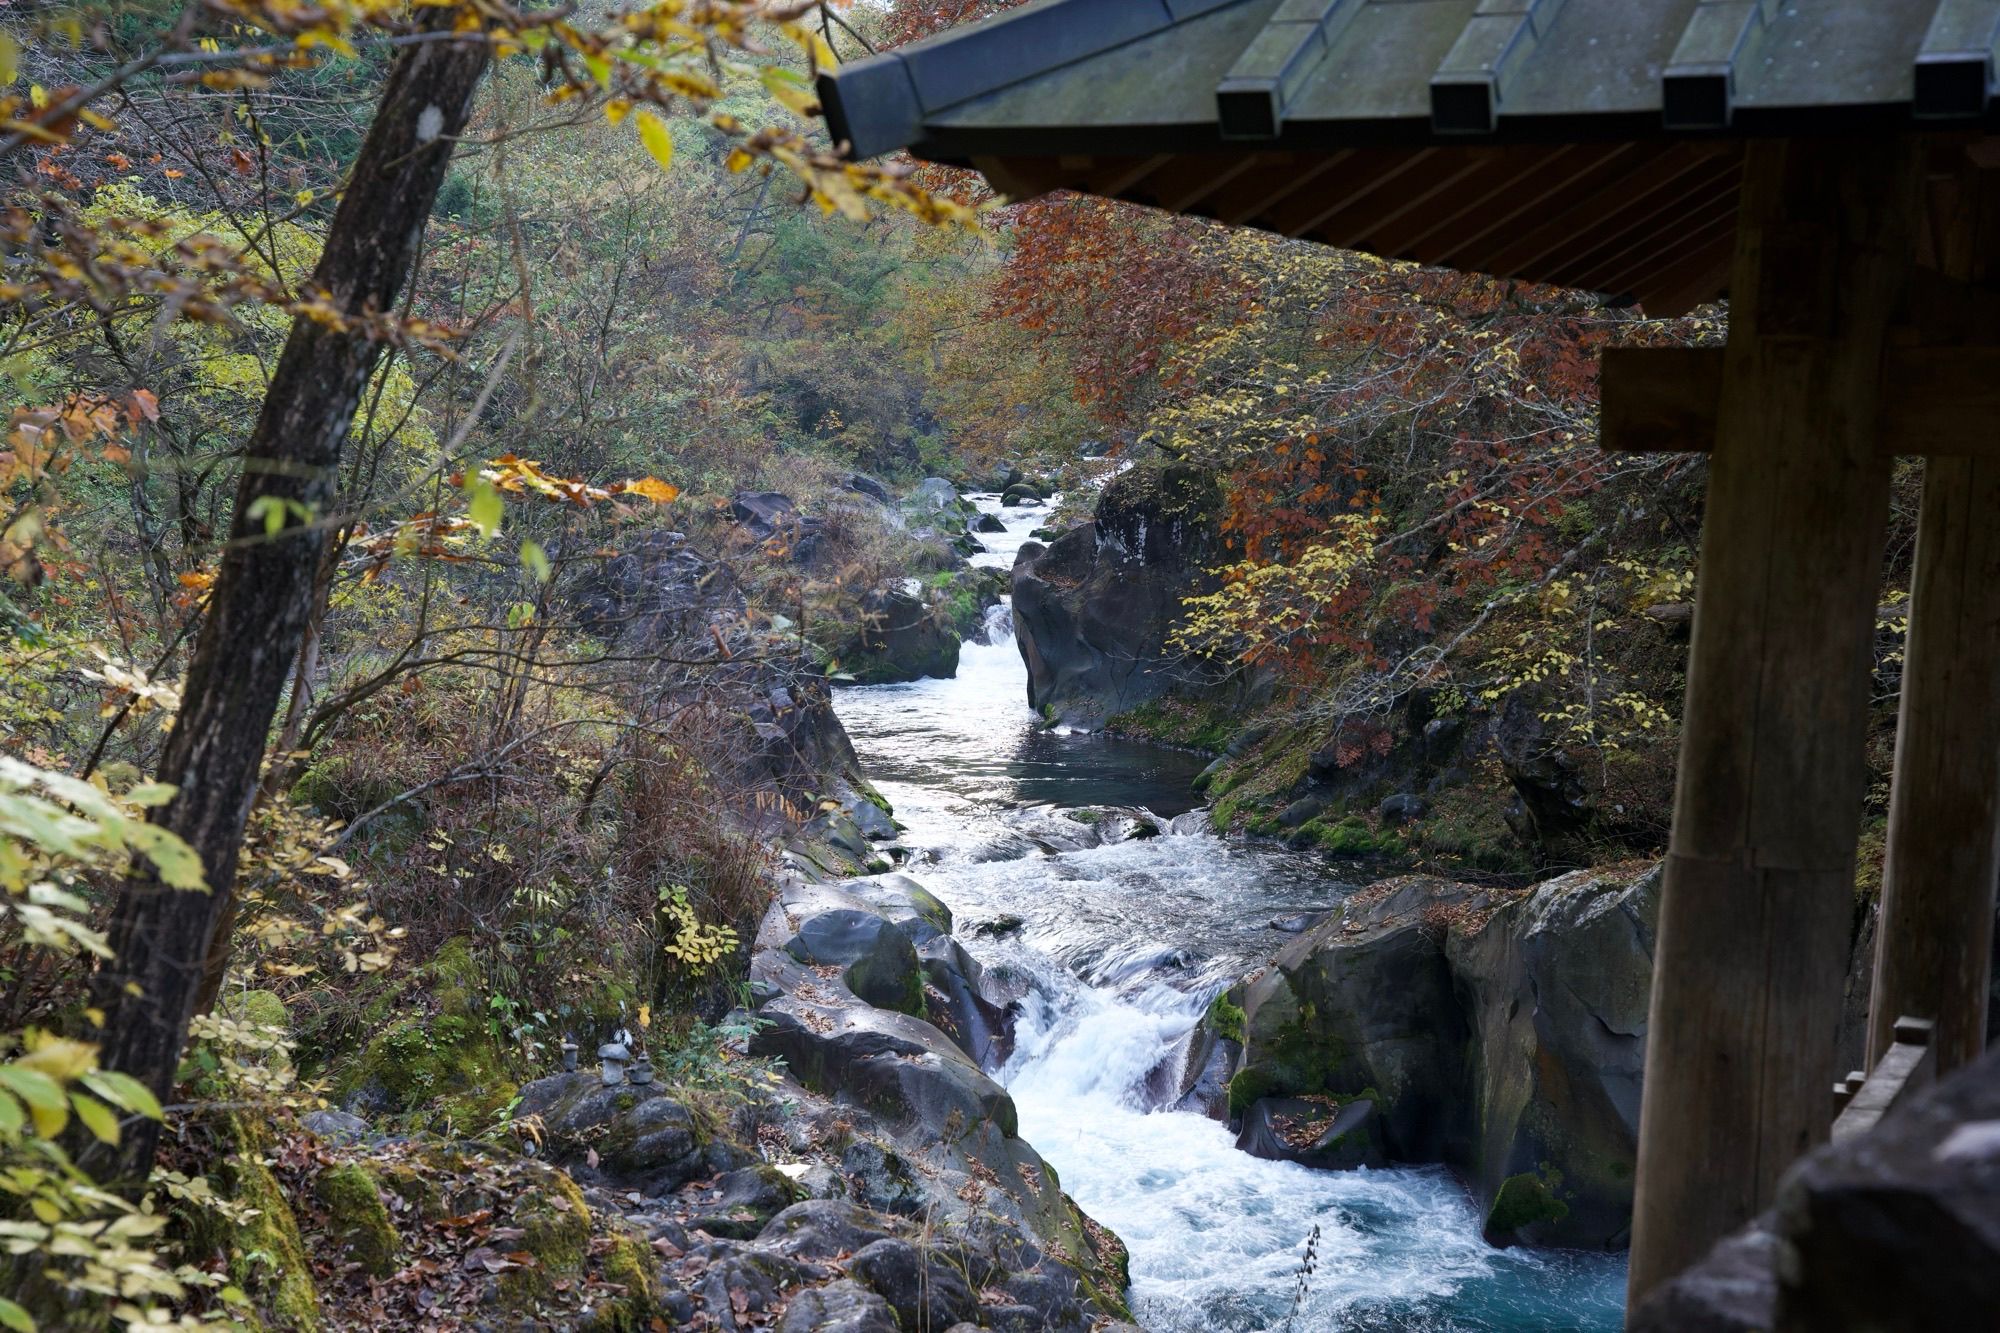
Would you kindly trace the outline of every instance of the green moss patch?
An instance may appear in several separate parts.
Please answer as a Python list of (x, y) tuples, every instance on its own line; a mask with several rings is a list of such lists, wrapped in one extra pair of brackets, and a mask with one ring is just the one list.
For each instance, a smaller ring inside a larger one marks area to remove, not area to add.
[(1556, 1222), (1568, 1217), (1569, 1208), (1555, 1193), (1560, 1177), (1546, 1181), (1537, 1173), (1522, 1173), (1507, 1178), (1502, 1185), (1487, 1216), (1484, 1231), (1490, 1242), (1505, 1243), (1523, 1230), (1540, 1222)]
[(329, 1229), (349, 1258), (371, 1276), (387, 1277), (396, 1271), (401, 1239), (382, 1197), (376, 1175), (358, 1164), (347, 1164), (326, 1169), (317, 1180), (314, 1191), (326, 1210)]
[(1207, 1020), (1212, 1031), (1218, 1036), (1242, 1044), (1244, 1040), (1245, 1013), (1242, 1008), (1230, 1002), (1227, 992), (1217, 993), (1207, 1012)]

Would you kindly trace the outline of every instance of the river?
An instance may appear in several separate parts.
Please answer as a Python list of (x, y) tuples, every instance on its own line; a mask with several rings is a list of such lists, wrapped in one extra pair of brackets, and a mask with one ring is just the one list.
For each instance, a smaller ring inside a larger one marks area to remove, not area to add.
[[(989, 965), (1006, 963), (1036, 978), (1011, 1061), (995, 1073), (1016, 1099), (1022, 1134), (1058, 1170), (1065, 1190), (1130, 1246), (1134, 1314), (1148, 1330), (1391, 1330), (1598, 1333), (1622, 1326), (1623, 1257), (1487, 1247), (1473, 1200), (1442, 1167), (1323, 1172), (1240, 1154), (1223, 1124), (1151, 1105), (1146, 1079), (1222, 987), (1255, 966), (1286, 938), (1269, 925), (1274, 918), (1330, 906), (1348, 889), (1314, 862), (1195, 831), (1053, 854), (1036, 849), (1017, 829), (1068, 808), (1137, 804), (1168, 817), (1195, 807), (1188, 782), (1206, 761), (1176, 751), (1099, 737), (1048, 734), (1026, 703), (1024, 664), (1003, 619), (991, 644), (966, 643), (956, 678), (841, 690), (835, 705), (869, 775), (893, 805), (913, 857), (905, 868), (954, 909), (963, 943)], [(1007, 526), (974, 561), (1006, 568), (1048, 507), (1003, 508), (981, 499)], [(1317, 1262), (1299, 1298), (1302, 1258), (1317, 1226)], [(997, 938), (976, 929), (1006, 916), (1022, 925)]]

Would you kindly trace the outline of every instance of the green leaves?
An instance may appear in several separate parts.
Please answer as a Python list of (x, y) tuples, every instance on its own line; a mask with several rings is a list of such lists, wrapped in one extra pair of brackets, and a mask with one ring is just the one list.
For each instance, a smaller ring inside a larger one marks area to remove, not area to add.
[(671, 132), (665, 120), (650, 109), (641, 108), (633, 115), (641, 143), (664, 171), (671, 168), (675, 149)]
[(467, 516), (485, 537), (491, 538), (499, 532), (503, 520), (504, 506), (500, 493), (490, 481), (477, 472), (467, 474), (464, 484), (467, 497)]
[(519, 553), (521, 563), (531, 574), (537, 582), (546, 583), (551, 576), (552, 568), (550, 560), (540, 544), (531, 539), (527, 539), (522, 542)]

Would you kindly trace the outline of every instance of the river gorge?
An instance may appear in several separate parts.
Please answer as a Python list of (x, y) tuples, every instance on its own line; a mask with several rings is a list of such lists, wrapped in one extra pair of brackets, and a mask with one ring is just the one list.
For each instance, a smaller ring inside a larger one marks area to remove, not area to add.
[[(1103, 736), (1049, 731), (1026, 702), (1026, 673), (1002, 606), (991, 614), (987, 643), (965, 643), (956, 677), (840, 690), (835, 706), (869, 777), (894, 807), (910, 857), (903, 868), (951, 908), (961, 943), (991, 971), (1006, 968), (1027, 981), (1009, 1055), (991, 1072), (1015, 1099), (1022, 1135), (1060, 1172), (1064, 1190), (1130, 1247), (1133, 1313), (1152, 1330), (1613, 1330), (1620, 1326), (1625, 1266), (1621, 1255), (1487, 1245), (1479, 1210), (1461, 1183), (1441, 1166), (1324, 1171), (1244, 1154), (1221, 1122), (1167, 1107), (1159, 1076), (1218, 992), (1255, 969), (1288, 939), (1272, 922), (1333, 907), (1355, 889), (1309, 858), (1212, 834), (1189, 789), (1203, 757)], [(1048, 834), (1106, 807), (1140, 807), (1161, 819), (1163, 833), (1065, 849)], [(974, 562), (1006, 568), (1048, 509), (977, 501), (1005, 524)], [(1317, 1233), (1312, 1272), (1303, 1273), (1309, 1237)]]

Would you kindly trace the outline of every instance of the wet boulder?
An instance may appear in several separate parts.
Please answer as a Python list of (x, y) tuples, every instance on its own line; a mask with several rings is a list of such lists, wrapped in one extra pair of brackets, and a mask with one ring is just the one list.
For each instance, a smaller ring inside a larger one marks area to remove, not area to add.
[(1326, 1093), (1374, 1100), (1386, 1148), (1401, 1161), (1436, 1161), (1464, 1151), (1470, 1133), (1459, 1075), (1467, 1029), (1438, 934), (1424, 918), (1426, 908), (1465, 904), (1481, 891), (1417, 876), (1380, 886), (1373, 898), (1359, 895), (1283, 948), (1247, 991), (1244, 1065), (1231, 1081), (1231, 1113), (1242, 1116), (1262, 1097)]
[(1445, 1162), (1462, 1173), (1487, 1208), (1486, 1233), (1495, 1241), (1617, 1249), (1627, 1243), (1659, 872), (1656, 867), (1630, 865), (1569, 874), (1519, 892), (1413, 876), (1387, 881), (1357, 894), (1278, 952), (1269, 968), (1245, 987), (1245, 1051), (1230, 1084), (1230, 1113), (1244, 1119), (1244, 1147), (1275, 1155), (1272, 1117), (1302, 1112), (1270, 1103), (1325, 1093), (1344, 1105), (1370, 1101), (1369, 1134), (1392, 1161)]
[(1490, 1201), (1487, 1230), (1494, 1239), (1593, 1248), (1622, 1248), (1628, 1241), (1660, 871), (1657, 867), (1613, 867), (1561, 876), (1504, 905), (1478, 928), (1450, 930), (1444, 947), (1470, 1022), (1468, 1095), (1479, 1116), (1475, 1137), (1463, 1165), (1478, 1196)]
[(1236, 1143), (1237, 1149), (1266, 1160), (1287, 1161), (1323, 1170), (1385, 1165), (1388, 1160), (1376, 1129), (1373, 1101), (1362, 1097), (1342, 1102), (1327, 1098), (1261, 1098), (1245, 1115)]
[(1181, 616), (1183, 598), (1212, 590), (1218, 545), (1214, 517), (1221, 495), (1212, 476), (1190, 466), (1137, 467), (1113, 479), (1101, 492), (1094, 519), (1056, 536), (1046, 547), (1034, 542), (1022, 547), (1013, 571), (1012, 587), (1017, 639), (1028, 668), (1030, 706), (1064, 725), (1092, 729), (1186, 681), (1187, 664), (1166, 646), (1168, 635)]
[(950, 622), (946, 605), (927, 601), (913, 578), (904, 584), (874, 589), (860, 599), (860, 616), (851, 635), (832, 647), (845, 672), (860, 684), (879, 684), (956, 676), (962, 638)]
[(990, 534), (1004, 533), (1006, 529), (1005, 523), (996, 515), (989, 513), (983, 512), (973, 521), (972, 530), (979, 533)]

